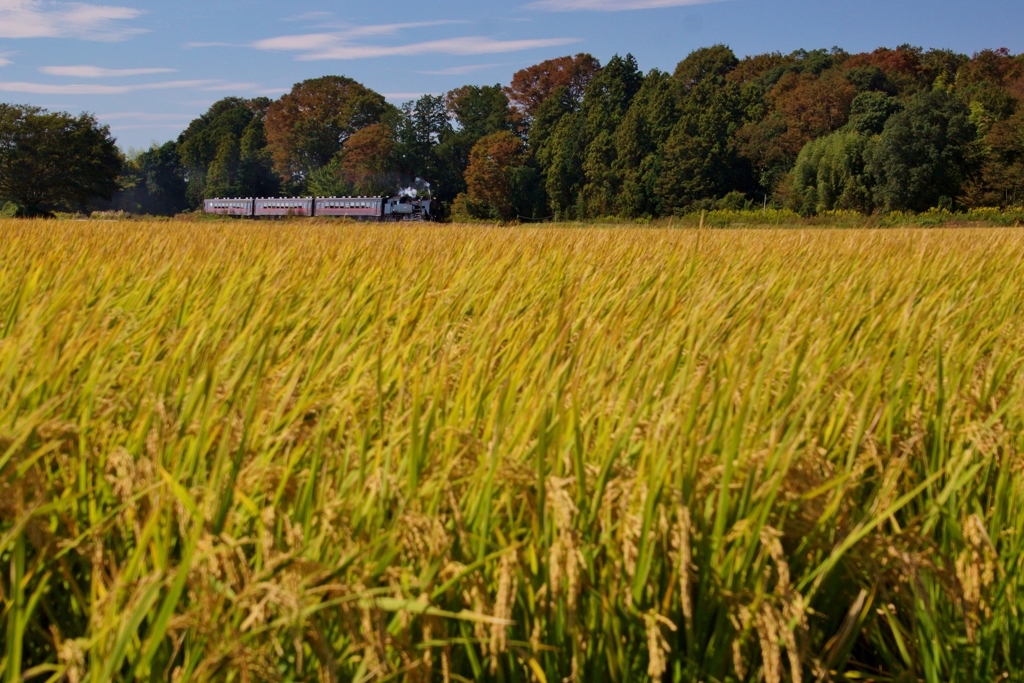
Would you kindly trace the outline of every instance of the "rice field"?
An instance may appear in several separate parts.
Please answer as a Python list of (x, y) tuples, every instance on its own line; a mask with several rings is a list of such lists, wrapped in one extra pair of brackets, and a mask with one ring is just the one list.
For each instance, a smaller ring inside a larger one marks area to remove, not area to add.
[(690, 230), (338, 226), (312, 223), (96, 223), (3, 221), (0, 233), (0, 679), (78, 683), (116, 681), (662, 681), (666, 682), (1024, 681), (1024, 230)]

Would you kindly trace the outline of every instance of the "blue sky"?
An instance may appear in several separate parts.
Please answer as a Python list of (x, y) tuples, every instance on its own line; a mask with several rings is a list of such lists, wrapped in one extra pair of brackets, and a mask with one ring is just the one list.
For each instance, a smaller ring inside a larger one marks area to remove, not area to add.
[(988, 47), (1024, 52), (1024, 3), (1020, 0), (714, 0), (530, 0), (472, 1), (392, 0), (387, 2), (230, 0), (103, 0), (99, 2), (51, 2), (47, 0), (0, 0), (0, 101), (33, 104), (56, 110), (91, 111), (111, 126), (122, 147), (143, 147), (173, 138), (212, 103), (223, 96), (278, 96), (299, 80), (329, 74), (349, 75), (398, 103), (425, 93), (441, 93), (463, 84), (507, 83), (515, 70), (552, 57), (586, 51), (605, 61), (615, 53), (634, 53), (644, 71), (655, 67), (668, 70), (695, 48), (717, 43), (729, 44), (739, 55), (838, 46), (853, 52), (906, 43), (928, 47), (951, 48), (969, 54)]

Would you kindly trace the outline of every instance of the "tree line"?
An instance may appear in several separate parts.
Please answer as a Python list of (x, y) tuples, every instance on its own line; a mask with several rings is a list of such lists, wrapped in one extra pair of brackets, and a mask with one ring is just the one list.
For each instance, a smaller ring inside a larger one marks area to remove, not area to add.
[[(671, 72), (642, 72), (632, 55), (616, 56), (603, 65), (588, 53), (548, 60), (515, 73), (508, 86), (467, 86), (395, 107), (381, 95), (346, 77), (328, 76), (301, 82), (278, 100), (226, 97), (189, 125), (178, 139), (125, 158), (114, 188), (92, 188), (105, 206), (137, 213), (170, 214), (196, 208), (209, 196), (378, 195), (409, 187), (430, 192), (453, 218), (492, 220), (586, 220), (606, 217), (655, 218), (717, 208), (785, 207), (806, 215), (836, 210), (879, 212), (1020, 206), (1024, 201), (1024, 57), (990, 49), (971, 55), (905, 46), (852, 55), (840, 49), (763, 54), (739, 59), (727, 46), (717, 45), (692, 52)], [(0, 115), (0, 196), (11, 198), (6, 178), (20, 174), (5, 159), (4, 117)]]

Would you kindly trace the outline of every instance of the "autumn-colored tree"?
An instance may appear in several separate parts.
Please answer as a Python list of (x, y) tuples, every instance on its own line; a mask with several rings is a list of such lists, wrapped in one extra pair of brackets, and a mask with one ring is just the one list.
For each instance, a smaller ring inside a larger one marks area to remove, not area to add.
[(349, 78), (337, 76), (327, 76), (297, 83), (290, 92), (271, 104), (267, 112), (266, 123), (267, 144), (272, 154), (275, 168), (282, 178), (293, 183), (301, 183), (309, 173), (329, 163), (348, 138), (360, 129), (379, 122), (388, 107), (384, 97)]
[(912, 78), (916, 78), (923, 73), (922, 56), (923, 52), (920, 48), (905, 45), (892, 49), (882, 47), (872, 52), (853, 55), (843, 64), (845, 68), (850, 69), (867, 66), (874, 66), (887, 74), (901, 74)]
[(516, 191), (516, 169), (520, 167), (523, 159), (524, 145), (522, 140), (508, 131), (503, 131), (481, 138), (473, 148), (470, 157), (470, 163), (466, 172), (467, 194), (469, 201), (479, 207), (484, 207), (491, 216), (481, 216), (507, 221), (515, 219), (518, 213), (518, 199)]
[(780, 114), (786, 125), (786, 131), (779, 137), (779, 145), (794, 158), (808, 141), (836, 131), (847, 122), (854, 97), (857, 93), (856, 88), (836, 72), (830, 71), (819, 77), (808, 74), (787, 74), (767, 96), (774, 110)]
[(395, 148), (392, 129), (382, 124), (375, 124), (362, 129), (354, 134), (345, 142), (343, 150), (342, 173), (352, 185), (356, 194), (367, 196), (373, 196), (394, 193), (398, 188), (398, 178), (395, 172), (394, 155)]
[[(735, 142), (739, 158), (750, 164), (761, 192), (772, 195), (783, 189), (783, 179), (792, 168), (798, 154), (809, 141), (838, 129), (846, 122), (857, 88), (842, 76), (849, 62), (845, 53), (835, 50), (796, 51), (744, 89), (744, 123), (736, 129)], [(762, 97), (757, 94), (758, 88), (766, 89)]]
[(600, 70), (600, 62), (589, 54), (581, 53), (574, 56), (567, 56), (544, 61), (539, 64), (523, 69), (515, 73), (506, 92), (511, 102), (517, 106), (527, 121), (532, 121), (540, 105), (551, 96), (559, 87), (566, 87), (568, 96), (579, 105), (589, 83)]
[(307, 182), (307, 191), (317, 196), (377, 196), (394, 194), (399, 188), (400, 178), (395, 157), (396, 146), (393, 129), (384, 124), (373, 124), (358, 131), (346, 140), (342, 150), (326, 165), (311, 173)]
[(956, 80), (958, 89), (963, 89), (979, 83), (986, 82), (1001, 87), (1014, 80), (1024, 76), (1024, 66), (1019, 59), (1015, 59), (1006, 47), (995, 50), (988, 49), (978, 52), (968, 61), (963, 64), (958, 71)]
[[(498, 84), (491, 86), (464, 86), (448, 93), (445, 97), (445, 106), (453, 127), (440, 136), (436, 151), (441, 166), (455, 171), (460, 182), (470, 162), (470, 154), (475, 144), (484, 137), (503, 131), (511, 131), (516, 128), (515, 119), (503, 88)], [(463, 187), (453, 188), (462, 192)]]
[(937, 60), (935, 55), (927, 57), (925, 52), (922, 48), (909, 45), (902, 45), (894, 49), (879, 48), (870, 53), (863, 53), (851, 56), (844, 64), (844, 68), (855, 73), (862, 69), (872, 67), (884, 73), (885, 87), (877, 87), (872, 89), (882, 90), (894, 95), (911, 95), (918, 90), (931, 87), (937, 78), (936, 68), (943, 61), (940, 56)]

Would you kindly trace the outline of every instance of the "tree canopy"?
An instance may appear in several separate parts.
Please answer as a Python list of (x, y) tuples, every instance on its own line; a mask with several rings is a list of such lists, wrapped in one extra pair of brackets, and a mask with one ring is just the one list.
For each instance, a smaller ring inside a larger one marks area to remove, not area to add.
[(111, 199), (118, 188), (117, 182), (122, 166), (122, 158), (107, 126), (100, 125), (92, 115), (82, 114), (76, 117), (65, 113), (52, 113), (37, 107), (0, 104), (0, 198), (16, 204), (20, 215), (43, 215), (58, 209), (82, 209), (94, 198)]
[(266, 114), (266, 128), (267, 144), (272, 155), (275, 169), (286, 182), (300, 181), (310, 173), (328, 164), (349, 137), (362, 128), (379, 122), (389, 107), (383, 96), (349, 78), (338, 76), (326, 76), (297, 83), (289, 93), (269, 105)]
[[(768, 203), (810, 213), (838, 209), (864, 211), (921, 211), (934, 207), (1010, 206), (1024, 204), (1024, 57), (1004, 49), (984, 50), (972, 56), (905, 45), (852, 55), (838, 48), (738, 56), (726, 45), (712, 45), (687, 54), (672, 71), (642, 70), (633, 55), (615, 55), (604, 65), (586, 53), (550, 59), (512, 74), (509, 85), (468, 85), (393, 107), (383, 96), (349, 78), (333, 75), (304, 81), (278, 100), (226, 97), (192, 122), (176, 141), (128, 157), (114, 206), (164, 213), (199, 207), (205, 197), (291, 194), (395, 193), (411, 185), (430, 192), (439, 210), (474, 217), (534, 219), (652, 218), (716, 207)], [(5, 193), (22, 183), (20, 203), (37, 207), (68, 205), (111, 194), (107, 171), (75, 181), (23, 182), (32, 173), (43, 179), (50, 137), (24, 133), (46, 121), (81, 140), (102, 130), (94, 120), (6, 106)], [(88, 158), (101, 169), (116, 168), (117, 161), (101, 155)], [(22, 127), (21, 157), (13, 153), (13, 125)]]

